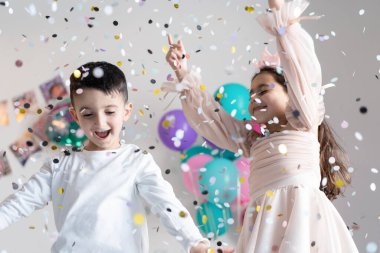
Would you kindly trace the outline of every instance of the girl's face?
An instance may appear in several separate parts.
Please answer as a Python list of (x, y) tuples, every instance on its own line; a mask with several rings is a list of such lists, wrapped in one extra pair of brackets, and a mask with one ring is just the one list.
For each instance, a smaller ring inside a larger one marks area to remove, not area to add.
[(75, 100), (75, 109), (71, 107), (70, 112), (89, 140), (89, 143), (86, 147), (87, 150), (106, 150), (118, 148), (120, 139), (119, 136), (122, 129), (123, 122), (128, 120), (130, 113), (129, 105), (125, 104), (123, 96), (119, 93), (113, 93), (108, 95), (96, 89), (86, 88), (81, 95), (77, 94), (74, 96)]
[(289, 99), (288, 95), (286, 91), (283, 86), (276, 81), (272, 74), (265, 72), (259, 74), (252, 80), (251, 85), (251, 100), (249, 107), (249, 111), (256, 119), (255, 121), (260, 124), (266, 124), (276, 116), (281, 124), (286, 124), (285, 110), (287, 106)]

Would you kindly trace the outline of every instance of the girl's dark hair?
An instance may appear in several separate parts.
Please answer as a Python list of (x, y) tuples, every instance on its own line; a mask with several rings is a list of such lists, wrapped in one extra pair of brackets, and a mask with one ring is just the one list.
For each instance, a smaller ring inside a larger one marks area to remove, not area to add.
[[(339, 179), (346, 185), (351, 183), (351, 175), (348, 171), (348, 160), (345, 152), (341, 145), (336, 141), (335, 136), (331, 128), (324, 118), (321, 124), (318, 128), (318, 140), (320, 144), (320, 167), (322, 179), (327, 177), (327, 184), (325, 185), (320, 184), (320, 190), (322, 190), (330, 200), (336, 199), (338, 195), (343, 195), (341, 185), (337, 186)], [(276, 69), (271, 67), (262, 67), (259, 73), (255, 74), (252, 79), (252, 80), (258, 75), (262, 73), (268, 73), (272, 75), (276, 82), (280, 84), (287, 90), (287, 85), (285, 77), (283, 73)], [(339, 170), (335, 171), (332, 167), (332, 165), (329, 161), (330, 156), (331, 157), (335, 158), (334, 166), (339, 166)]]
[(72, 105), (74, 106), (74, 95), (79, 88), (83, 89), (87, 88), (91, 88), (99, 90), (103, 92), (108, 95), (114, 92), (117, 92), (123, 95), (125, 103), (128, 101), (128, 93), (126, 79), (124, 73), (116, 66), (107, 62), (101, 61), (103, 62), (89, 62), (79, 67), (76, 71), (80, 71), (80, 76), (76, 73), (72, 73), (70, 77), (70, 97)]

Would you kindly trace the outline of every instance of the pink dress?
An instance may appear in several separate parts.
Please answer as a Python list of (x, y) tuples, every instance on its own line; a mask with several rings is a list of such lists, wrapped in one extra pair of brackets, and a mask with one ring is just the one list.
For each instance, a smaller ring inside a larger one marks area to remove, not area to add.
[(258, 16), (259, 24), (268, 32), (276, 37), (278, 50), (288, 83), (289, 104), (286, 113), (287, 119), (293, 128), (298, 129), (273, 133), (257, 140), (252, 138), (251, 133), (246, 126), (249, 122), (238, 121), (225, 112), (213, 97), (199, 88), (202, 83), (198, 73), (190, 72), (181, 83), (163, 83), (163, 90), (180, 92), (183, 110), (191, 126), (200, 134), (218, 146), (244, 155), (251, 158), (250, 189), (250, 202), (246, 211), (243, 226), (236, 250), (239, 253), (263, 253), (267, 252), (296, 253), (318, 252), (323, 253), (351, 253), (358, 252), (351, 235), (339, 213), (323, 192), (319, 190), (321, 180), (320, 167), (320, 145), (318, 141), (318, 127), (323, 120), (325, 111), (321, 83), (321, 68), (315, 53), (313, 41), (309, 34), (298, 23), (288, 26), (288, 21), (299, 17), (309, 4), (303, 0), (296, 0), (284, 4), (280, 10)]

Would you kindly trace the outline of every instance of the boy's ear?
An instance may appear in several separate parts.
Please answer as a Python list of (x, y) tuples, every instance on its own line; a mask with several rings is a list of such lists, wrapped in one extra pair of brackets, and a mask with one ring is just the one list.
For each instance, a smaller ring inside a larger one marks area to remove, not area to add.
[(73, 119), (79, 124), (79, 121), (75, 110), (71, 105), (69, 108), (69, 111)]
[(132, 113), (132, 109), (133, 107), (132, 103), (127, 103), (126, 105), (125, 103), (125, 108), (124, 108), (125, 110), (123, 120), (126, 121), (129, 119)]

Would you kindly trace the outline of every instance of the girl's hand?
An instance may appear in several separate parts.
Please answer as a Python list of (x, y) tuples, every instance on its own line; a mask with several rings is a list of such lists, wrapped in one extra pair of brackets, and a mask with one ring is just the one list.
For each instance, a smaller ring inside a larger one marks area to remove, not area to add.
[(170, 49), (167, 53), (166, 58), (166, 60), (174, 71), (179, 81), (181, 82), (187, 72), (187, 63), (185, 49), (181, 40), (180, 41), (179, 39), (177, 43), (174, 43), (172, 38), (170, 34), (168, 34), (168, 41)]
[(234, 251), (234, 249), (230, 247), (226, 247), (218, 248), (217, 250), (215, 249), (210, 248), (205, 244), (201, 242), (194, 246), (192, 247), (190, 251), (190, 253), (233, 253)]

